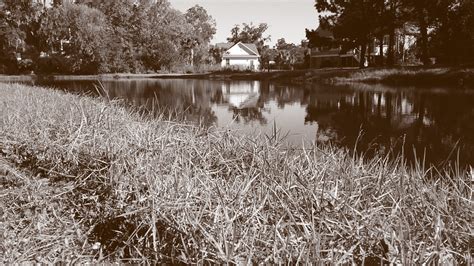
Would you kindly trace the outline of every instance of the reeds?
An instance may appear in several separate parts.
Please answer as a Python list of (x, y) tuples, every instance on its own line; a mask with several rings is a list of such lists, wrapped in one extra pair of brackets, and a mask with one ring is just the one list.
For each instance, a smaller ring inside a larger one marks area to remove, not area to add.
[(182, 263), (326, 263), (340, 264), (381, 262), (404, 263), (473, 263), (470, 249), (472, 210), (472, 177), (470, 173), (406, 167), (402, 160), (389, 160), (385, 158), (363, 159), (343, 150), (330, 147), (308, 147), (302, 151), (281, 149), (276, 136), (250, 139), (222, 129), (209, 129), (142, 116), (113, 101), (67, 94), (43, 88), (4, 84), (0, 86), (0, 169), (2, 232), (0, 263), (39, 262), (43, 263), (126, 262), (151, 263), (155, 262)]

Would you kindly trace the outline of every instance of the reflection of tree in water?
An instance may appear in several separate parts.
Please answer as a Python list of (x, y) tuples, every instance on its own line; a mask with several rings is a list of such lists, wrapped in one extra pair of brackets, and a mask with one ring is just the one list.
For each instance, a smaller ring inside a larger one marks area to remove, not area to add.
[[(357, 149), (369, 155), (378, 153), (396, 155), (403, 151), (407, 159), (413, 160), (415, 151), (418, 158), (425, 156), (426, 162), (439, 164), (447, 158), (453, 150), (456, 142), (460, 139), (460, 163), (464, 165), (474, 162), (474, 128), (471, 121), (474, 119), (473, 96), (469, 95), (415, 93), (411, 92), (407, 93), (402, 91), (388, 92), (360, 91), (347, 95), (340, 95), (327, 92), (315, 91), (310, 94), (309, 104), (307, 110), (306, 122), (317, 122), (322, 135), (330, 135), (333, 141), (343, 146), (354, 148), (357, 140)], [(328, 136), (322, 136), (323, 141)], [(451, 160), (456, 158), (451, 156)]]
[[(216, 86), (210, 86), (204, 81), (180, 80), (171, 79), (169, 80), (151, 80), (118, 80), (102, 81), (100, 85), (105, 90), (104, 94), (111, 99), (122, 99), (126, 105), (130, 108), (142, 114), (151, 114), (155, 116), (163, 115), (168, 118), (197, 122), (202, 125), (209, 126), (217, 122), (217, 118), (211, 108), (211, 99), (218, 90)], [(98, 94), (94, 86), (99, 85), (97, 82), (89, 81), (69, 81), (65, 82), (57, 82), (51, 85), (58, 87), (63, 87), (69, 91), (84, 93)]]
[(278, 84), (275, 84), (267, 82), (261, 82), (261, 101), (265, 103), (271, 100), (276, 101), (279, 108), (284, 108), (288, 104), (295, 104), (293, 103), (305, 104), (308, 97), (308, 93), (312, 90), (303, 86), (305, 85), (298, 86), (294, 86)]
[(109, 81), (103, 81), (102, 85), (107, 92), (109, 97), (113, 99), (123, 99), (135, 110), (144, 114), (152, 114), (156, 116), (162, 115), (169, 118), (196, 122), (206, 126), (210, 126), (216, 122), (217, 118), (211, 108), (210, 101), (213, 92), (212, 88), (208, 90), (204, 81), (178, 80), (171, 79), (169, 80), (131, 80)]

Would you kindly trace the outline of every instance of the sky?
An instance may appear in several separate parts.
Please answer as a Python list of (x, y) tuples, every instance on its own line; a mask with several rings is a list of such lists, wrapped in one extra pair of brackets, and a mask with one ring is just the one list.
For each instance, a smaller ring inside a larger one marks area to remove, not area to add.
[(266, 44), (273, 46), (279, 38), (285, 38), (286, 42), (298, 44), (305, 38), (305, 28), (313, 29), (317, 28), (318, 22), (318, 16), (314, 7), (315, 0), (169, 0), (172, 6), (180, 11), (184, 12), (189, 8), (197, 4), (204, 7), (207, 11), (216, 21), (217, 27), (217, 31), (211, 43), (226, 42), (226, 38), (230, 36), (230, 31), (236, 24), (249, 23), (257, 24), (263, 22), (268, 24), (269, 28), (265, 33), (271, 36), (271, 41)]

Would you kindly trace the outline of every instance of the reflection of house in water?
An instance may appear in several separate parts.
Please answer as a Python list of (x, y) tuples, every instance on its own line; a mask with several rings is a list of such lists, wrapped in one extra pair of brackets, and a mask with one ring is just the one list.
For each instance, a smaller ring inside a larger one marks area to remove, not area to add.
[(230, 109), (233, 111), (234, 120), (239, 121), (242, 117), (245, 122), (249, 122), (255, 120), (259, 121), (261, 124), (265, 124), (266, 120), (261, 112), (263, 108), (263, 103), (260, 99), (260, 82), (256, 81), (252, 81), (244, 82), (240, 81), (235, 83), (231, 82), (226, 82), (222, 84), (222, 92), (224, 101), (229, 104)]
[(249, 108), (253, 108), (257, 107), (258, 102), (260, 94), (260, 85), (258, 81), (252, 81), (248, 82), (241, 82), (233, 84), (229, 82), (222, 84), (222, 90), (224, 98), (233, 108), (242, 109)]

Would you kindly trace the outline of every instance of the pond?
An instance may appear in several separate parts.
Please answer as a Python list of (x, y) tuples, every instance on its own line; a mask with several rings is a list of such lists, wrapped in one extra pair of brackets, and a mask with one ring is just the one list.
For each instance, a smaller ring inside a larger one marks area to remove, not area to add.
[[(275, 125), (283, 142), (294, 147), (306, 147), (314, 143), (330, 143), (364, 152), (368, 155), (379, 154), (389, 154), (395, 156), (402, 154), (411, 162), (416, 158), (440, 167), (457, 160), (462, 166), (472, 165), (474, 161), (474, 90), (469, 90), (434, 88), (427, 89), (415, 88), (396, 88), (373, 85), (356, 84), (341, 86), (333, 86), (317, 84), (307, 85), (286, 85), (264, 82), (252, 81), (193, 80), (187, 79), (144, 79), (140, 80), (113, 80), (100, 82), (110, 98), (124, 99), (131, 104), (144, 110), (171, 110), (185, 119), (206, 126), (227, 127), (249, 135), (259, 134), (272, 136)], [(37, 82), (38, 85), (45, 85), (76, 92), (97, 93), (93, 81), (55, 81), (53, 82)]]

